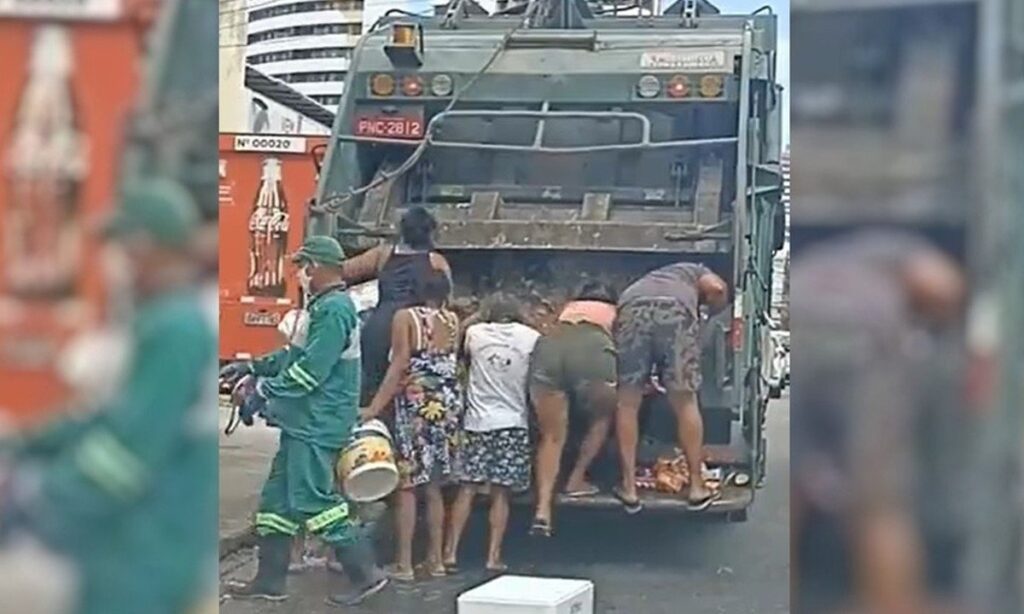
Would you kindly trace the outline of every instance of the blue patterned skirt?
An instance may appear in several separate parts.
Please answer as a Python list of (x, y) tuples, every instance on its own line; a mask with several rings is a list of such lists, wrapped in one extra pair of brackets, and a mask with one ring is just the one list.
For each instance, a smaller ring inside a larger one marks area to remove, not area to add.
[(482, 432), (464, 431), (463, 445), (460, 451), (459, 476), (460, 481), (476, 484), (485, 484), (506, 487), (515, 492), (520, 492), (529, 489), (531, 484), (532, 454), (528, 428), (509, 428)]

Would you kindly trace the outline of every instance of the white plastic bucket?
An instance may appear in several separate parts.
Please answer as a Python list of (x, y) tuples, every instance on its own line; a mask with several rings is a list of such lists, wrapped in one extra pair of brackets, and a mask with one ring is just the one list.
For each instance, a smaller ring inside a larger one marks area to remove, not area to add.
[(337, 470), (343, 490), (348, 498), (356, 502), (368, 502), (378, 500), (392, 493), (398, 485), (399, 475), (395, 460), (391, 436), (386, 426), (378, 420), (373, 420), (356, 427), (353, 432), (353, 439), (340, 455)]

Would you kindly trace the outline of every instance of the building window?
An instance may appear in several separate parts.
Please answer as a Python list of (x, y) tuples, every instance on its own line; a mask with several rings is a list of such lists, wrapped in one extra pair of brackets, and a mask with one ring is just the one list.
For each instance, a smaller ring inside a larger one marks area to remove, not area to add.
[(248, 17), (249, 22), (290, 14), (323, 11), (360, 11), (363, 7), (363, 0), (317, 0), (313, 1), (296, 2), (263, 8), (251, 11)]
[(313, 95), (309, 97), (322, 105), (329, 106), (336, 106), (340, 104), (341, 100), (341, 95)]
[(251, 64), (260, 64), (293, 60), (338, 58), (347, 59), (351, 58), (352, 49), (340, 47), (323, 47), (319, 48), (288, 50), (268, 53), (258, 54), (251, 56), (246, 60)]
[(328, 82), (342, 82), (345, 78), (345, 72), (339, 71), (318, 71), (316, 72), (311, 71), (307, 72), (303, 72), (285, 73), (273, 75), (276, 78), (286, 83), (305, 83)]
[(335, 34), (361, 35), (362, 24), (333, 24), (323, 24), (295, 26), (274, 29), (249, 35), (246, 41), (250, 44), (264, 41), (306, 36), (328, 35)]

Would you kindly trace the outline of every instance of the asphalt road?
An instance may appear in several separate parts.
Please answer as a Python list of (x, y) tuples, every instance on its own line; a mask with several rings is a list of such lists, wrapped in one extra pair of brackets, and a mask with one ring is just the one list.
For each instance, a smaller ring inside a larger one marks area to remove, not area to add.
[[(769, 450), (767, 485), (759, 492), (746, 524), (643, 514), (629, 518), (623, 513), (579, 511), (559, 515), (556, 537), (540, 543), (526, 536), (529, 515), (523, 509), (513, 516), (506, 542), (506, 556), (511, 573), (591, 579), (595, 585), (597, 614), (768, 614), (789, 612), (789, 400), (785, 398), (770, 405), (768, 424)], [(343, 611), (367, 614), (456, 614), (456, 596), (488, 579), (482, 571), (486, 518), (478, 513), (473, 519), (463, 547), (462, 574), (444, 579), (424, 581), (408, 587), (391, 587), (360, 607)], [(278, 604), (226, 601), (220, 606), (222, 614), (316, 614), (341, 611), (323, 604), (326, 596), (346, 586), (343, 577), (327, 571), (316, 571), (289, 578), (289, 601)], [(244, 551), (222, 561), (222, 579), (245, 579), (255, 571), (253, 551)]]

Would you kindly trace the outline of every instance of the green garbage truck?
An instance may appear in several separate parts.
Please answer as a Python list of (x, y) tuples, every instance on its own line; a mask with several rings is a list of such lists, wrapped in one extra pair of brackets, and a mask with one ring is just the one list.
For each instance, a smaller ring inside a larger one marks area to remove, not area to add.
[[(703, 334), (703, 386), (700, 392), (709, 469), (720, 478), (725, 495), (708, 511), (743, 520), (765, 473), (767, 387), (765, 380), (772, 257), (784, 242), (780, 163), (783, 91), (776, 79), (776, 16), (766, 9), (753, 14), (723, 14), (709, 2), (684, 0), (658, 10), (573, 0), (540, 0), (503, 4), (490, 16), (463, 0), (456, 0), (440, 15), (423, 16), (391, 11), (363, 36), (352, 57), (345, 90), (326, 153), (321, 159), (318, 192), (311, 205), (307, 232), (334, 235), (351, 254), (367, 249), (394, 233), (397, 220), (411, 206), (425, 206), (439, 220), (438, 246), (452, 263), (456, 298), (473, 302), (501, 288), (530, 292), (555, 304), (584, 277), (606, 281), (620, 289), (649, 270), (676, 261), (700, 261), (723, 277), (733, 290), (731, 308), (707, 321)], [(644, 495), (647, 509), (688, 510), (682, 496), (649, 492)], [(659, 427), (658, 399), (653, 399), (647, 433), (672, 435), (676, 429)], [(602, 495), (563, 502), (583, 506), (616, 506), (614, 497)]]

